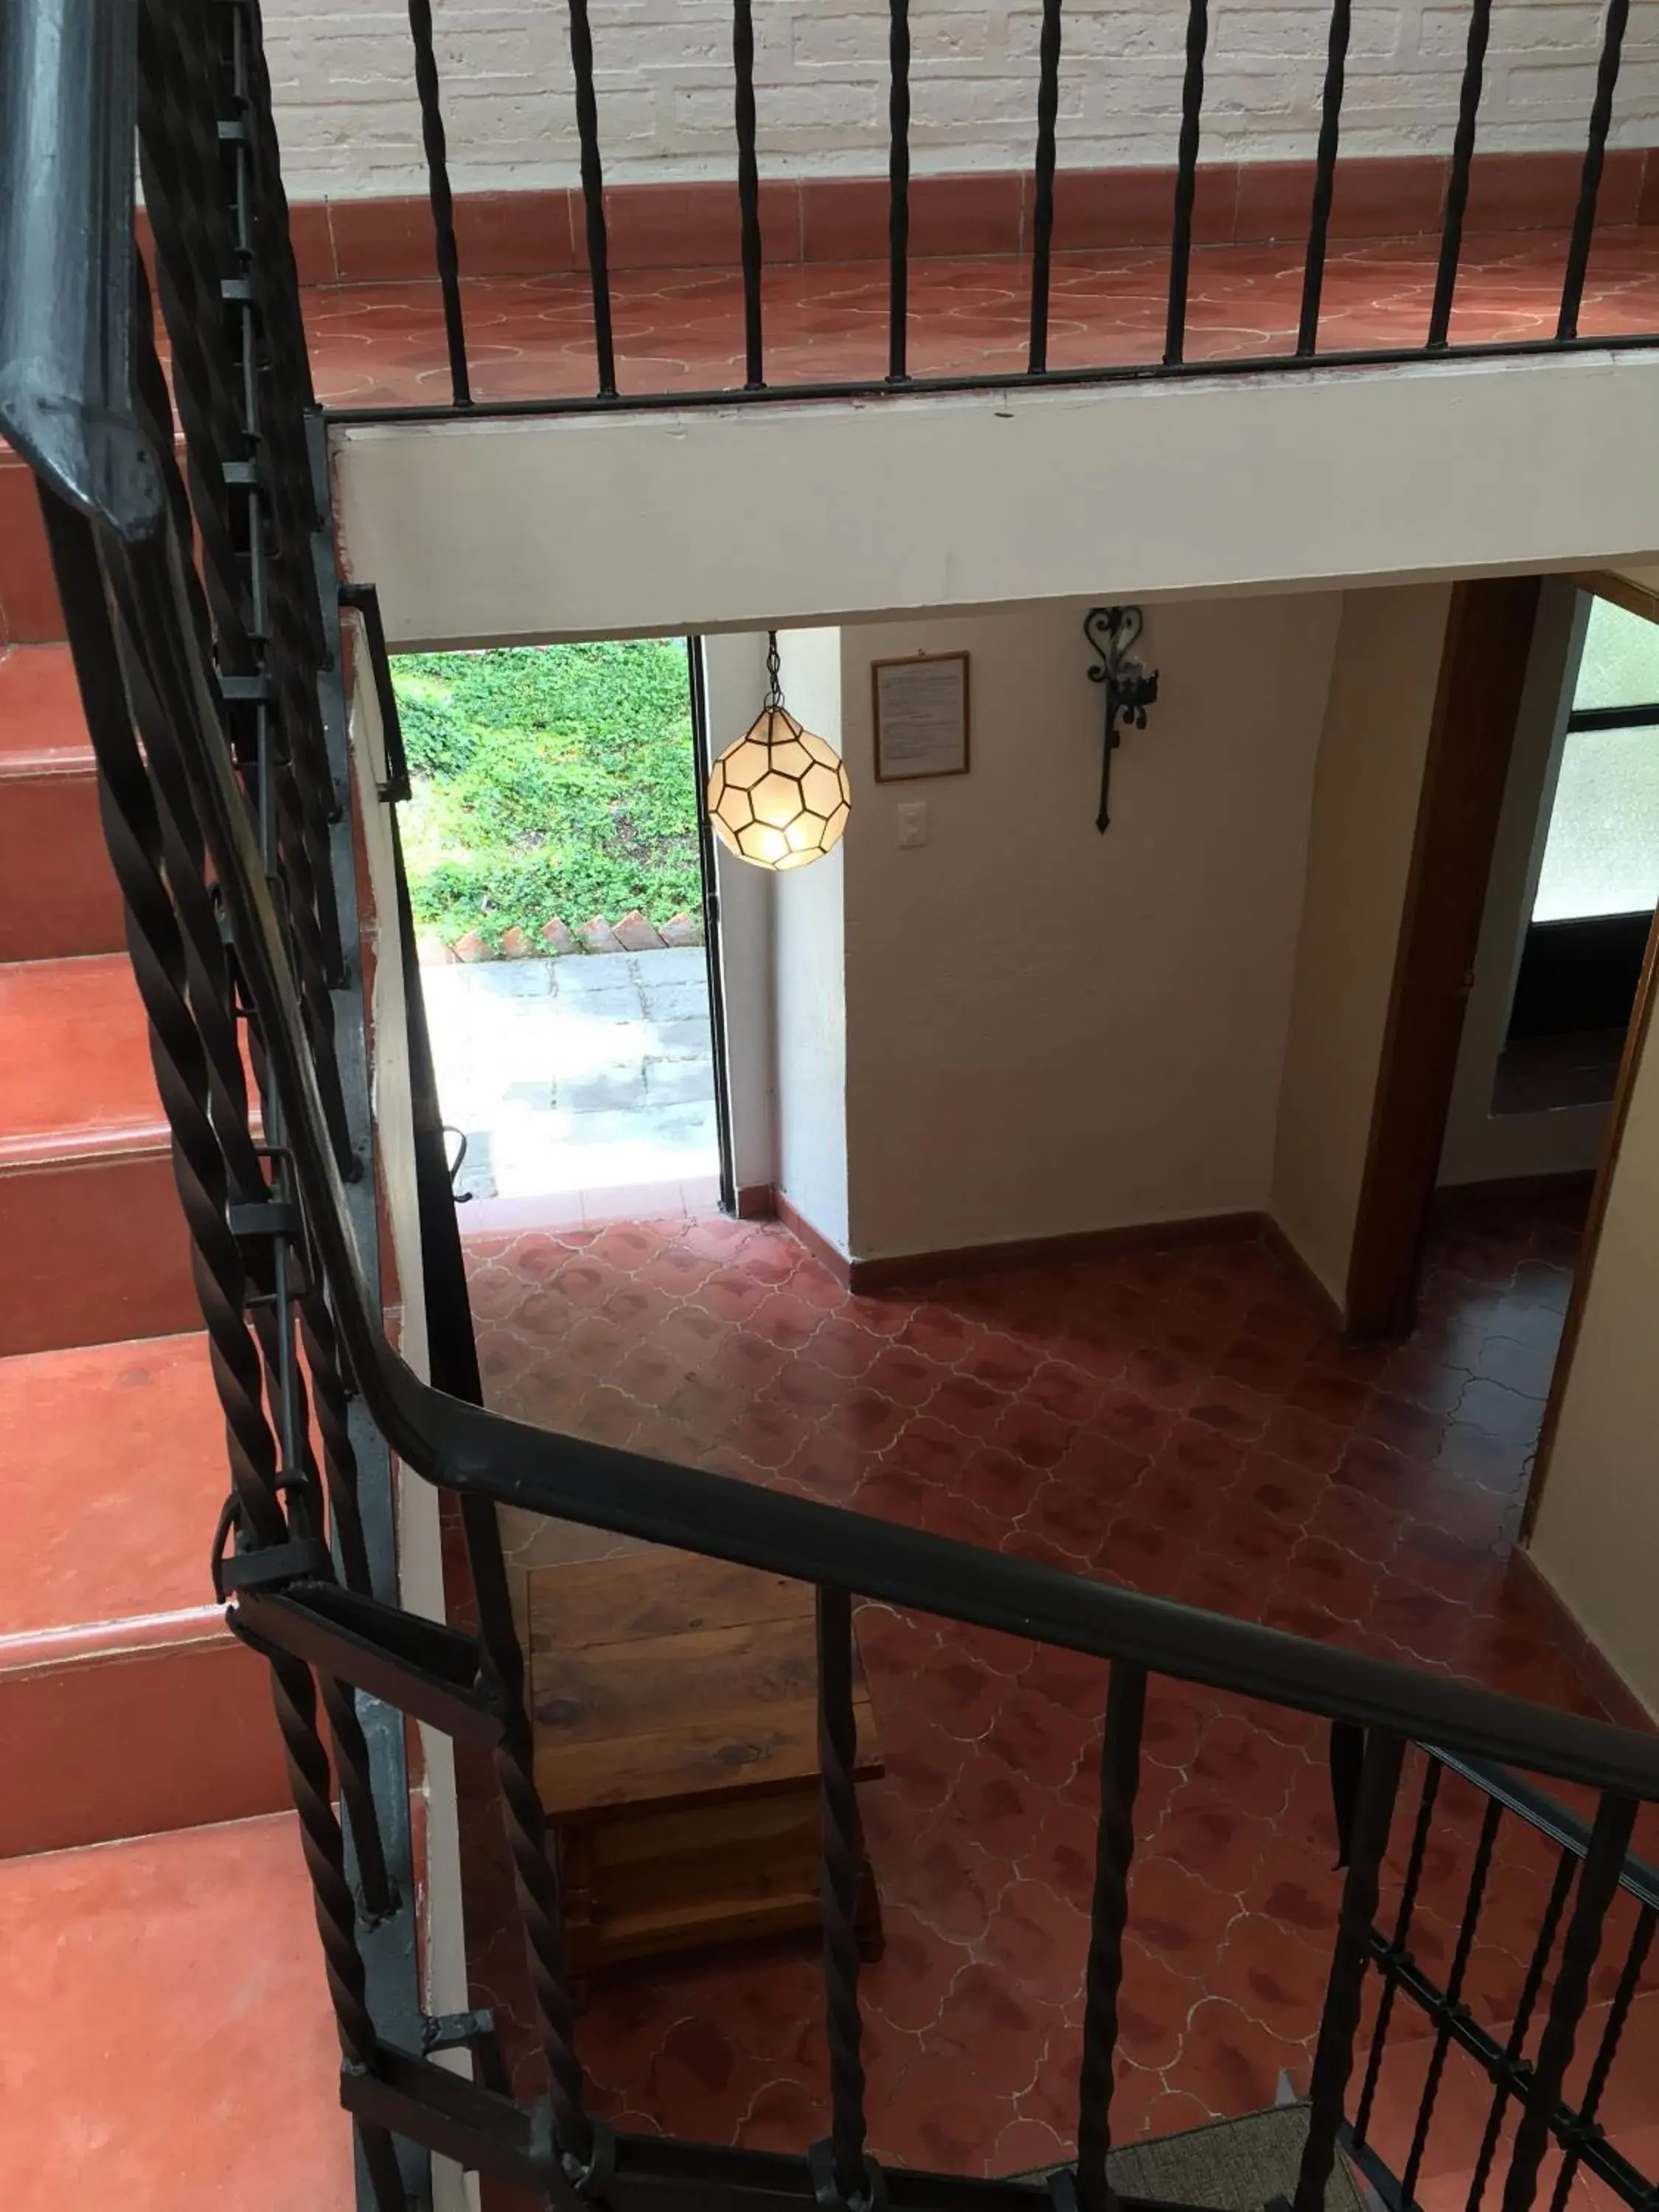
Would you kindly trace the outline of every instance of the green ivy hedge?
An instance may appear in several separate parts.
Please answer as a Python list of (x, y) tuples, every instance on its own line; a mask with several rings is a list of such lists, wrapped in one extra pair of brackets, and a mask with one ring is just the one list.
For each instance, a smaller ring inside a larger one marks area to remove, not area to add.
[(699, 908), (700, 884), (687, 662), (683, 641), (650, 641), (398, 656), (392, 664), (414, 790), (403, 824), (416, 919), (451, 942), (475, 927), (492, 944), (515, 926), (532, 939), (556, 915), (574, 930), (597, 915), (611, 922), (636, 908), (655, 924)]

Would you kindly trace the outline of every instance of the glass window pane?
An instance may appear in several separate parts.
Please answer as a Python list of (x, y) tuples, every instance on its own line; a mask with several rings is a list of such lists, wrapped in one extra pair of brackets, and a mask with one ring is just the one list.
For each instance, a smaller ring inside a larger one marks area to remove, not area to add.
[(1652, 909), (1659, 900), (1659, 728), (1571, 732), (1565, 739), (1532, 917), (1539, 921)]
[(1607, 600), (1594, 599), (1573, 702), (1575, 709), (1659, 702), (1659, 626)]

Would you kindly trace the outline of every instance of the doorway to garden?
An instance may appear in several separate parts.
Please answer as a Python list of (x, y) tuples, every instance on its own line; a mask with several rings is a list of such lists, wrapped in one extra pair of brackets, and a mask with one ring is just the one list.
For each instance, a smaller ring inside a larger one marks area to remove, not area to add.
[(702, 768), (707, 754), (696, 641), (647, 639), (400, 655), (392, 664), (412, 785), (404, 829), (422, 988), (458, 1198), (468, 1203), (468, 1229), (582, 1226), (629, 1216), (712, 1211), (731, 1191), (717, 960)]

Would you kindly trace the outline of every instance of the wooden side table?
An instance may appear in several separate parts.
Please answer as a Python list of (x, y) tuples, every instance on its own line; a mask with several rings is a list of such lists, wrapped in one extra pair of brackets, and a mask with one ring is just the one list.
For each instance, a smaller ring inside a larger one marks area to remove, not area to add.
[[(563, 1875), (568, 1968), (579, 1978), (611, 1962), (819, 1924), (816, 1641), (813, 1589), (786, 1578), (659, 1547), (610, 1560), (543, 1566), (528, 1575), (531, 1687), (537, 1785), (558, 1838)], [(881, 1774), (874, 1717), (854, 1639), (854, 1697), (860, 1780)], [(860, 1948), (868, 1958), (881, 1952), (880, 1905), (866, 1858), (859, 1908)]]

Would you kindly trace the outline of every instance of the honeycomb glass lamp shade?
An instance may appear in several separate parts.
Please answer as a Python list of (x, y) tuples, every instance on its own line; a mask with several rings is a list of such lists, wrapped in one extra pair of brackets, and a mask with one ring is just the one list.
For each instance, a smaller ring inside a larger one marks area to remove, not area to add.
[(826, 740), (807, 730), (780, 704), (768, 703), (747, 732), (720, 753), (710, 773), (707, 795), (709, 815), (721, 842), (738, 856), (756, 865), (780, 872), (807, 865), (828, 854), (843, 835), (850, 808), (850, 787), (845, 767)]

